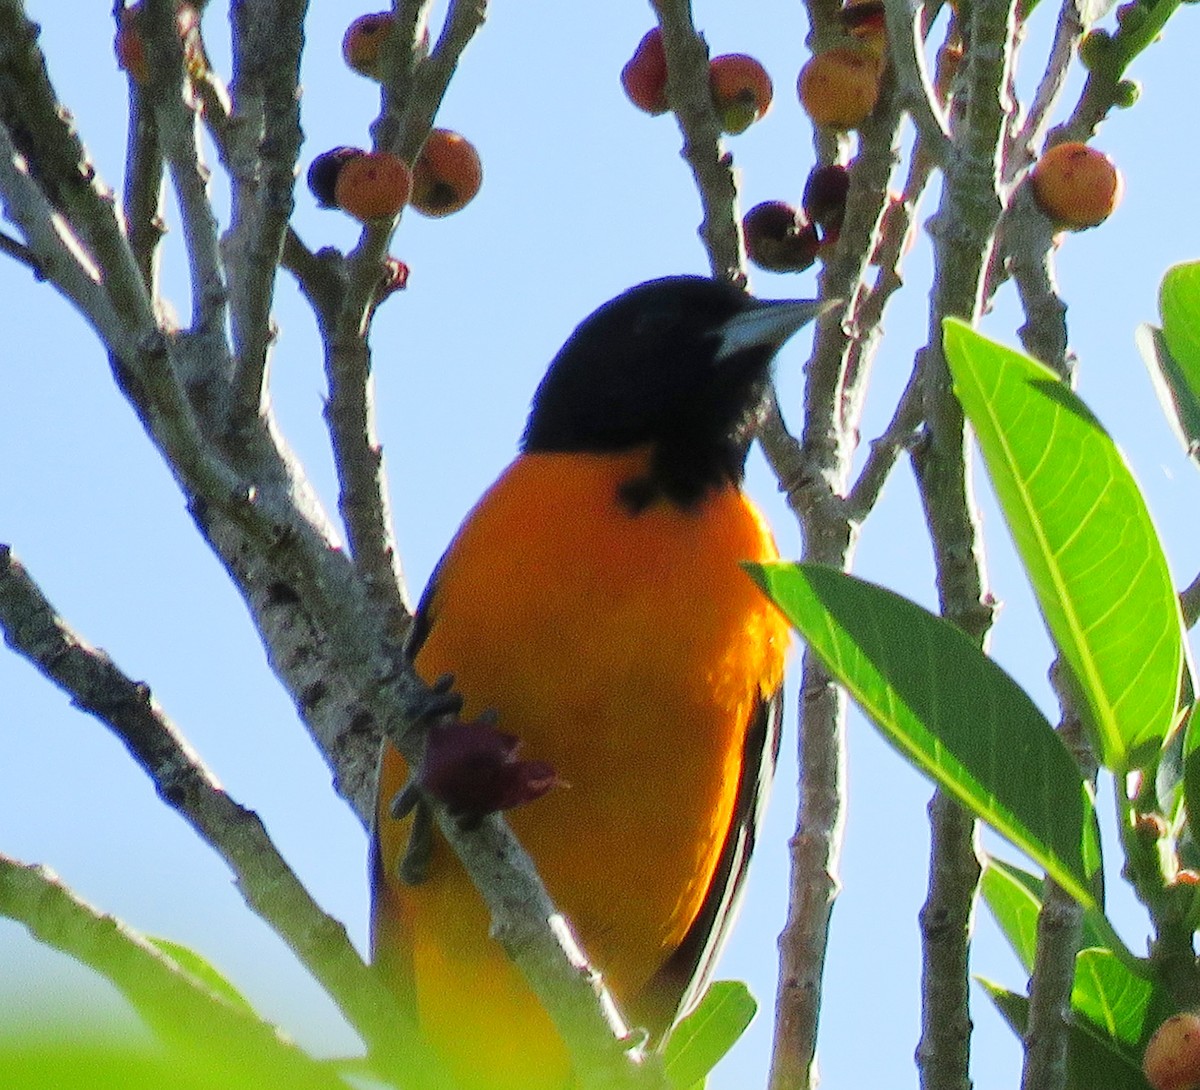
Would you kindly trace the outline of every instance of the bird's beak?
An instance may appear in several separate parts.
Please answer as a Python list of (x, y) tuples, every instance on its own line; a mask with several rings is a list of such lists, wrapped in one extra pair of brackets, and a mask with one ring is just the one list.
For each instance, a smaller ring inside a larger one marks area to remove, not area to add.
[(740, 312), (729, 319), (718, 329), (721, 340), (715, 359), (720, 362), (747, 350), (767, 348), (776, 349), (802, 327), (839, 304), (839, 300), (758, 300), (758, 305)]

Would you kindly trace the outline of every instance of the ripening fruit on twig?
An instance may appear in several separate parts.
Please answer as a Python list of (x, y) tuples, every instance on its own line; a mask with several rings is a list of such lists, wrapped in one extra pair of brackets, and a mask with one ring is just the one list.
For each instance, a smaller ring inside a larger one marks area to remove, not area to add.
[(431, 217), (442, 217), (458, 211), (473, 199), (480, 189), (482, 180), (482, 166), (478, 153), (472, 144), (460, 134), (447, 129), (432, 129), (414, 165), (411, 204), (416, 211)]
[(337, 207), (335, 188), (338, 176), (345, 163), (364, 154), (364, 150), (354, 147), (340, 146), (329, 150), (314, 158), (308, 170), (306, 179), (309, 188), (316, 200), (319, 207), (327, 209)]
[(350, 25), (344, 35), (342, 45), (342, 54), (346, 64), (357, 73), (376, 80), (381, 78), (380, 64), (385, 44), (395, 25), (394, 14), (390, 11), (360, 15)]
[(883, 64), (870, 50), (855, 46), (839, 46), (816, 55), (807, 62), (799, 74), (797, 89), (802, 106), (816, 125), (838, 129), (853, 129), (862, 123), (873, 110), (878, 97)]
[(337, 171), (334, 186), (334, 200), (336, 205), (362, 223), (390, 219), (398, 214), (407, 202), (412, 191), (413, 176), (408, 166), (389, 152), (364, 152), (345, 159)]
[(804, 188), (802, 199), (802, 207), (807, 218), (827, 232), (836, 232), (840, 230), (843, 221), (850, 184), (850, 176), (848, 167), (835, 163), (816, 167), (811, 171)]
[(1077, 142), (1065, 142), (1047, 149), (1035, 165), (1031, 173), (1033, 192), (1040, 207), (1056, 225), (1072, 230), (1081, 230), (1096, 226), (1110, 216), (1121, 199), (1123, 188), (1122, 176), (1111, 158), (1098, 150)]
[(1143, 1071), (1147, 1081), (1154, 1090), (1194, 1090), (1200, 1086), (1200, 1015), (1187, 1012), (1174, 1015), (1162, 1023), (1148, 1042), (1143, 1058)]
[(742, 225), (748, 258), (757, 266), (768, 271), (783, 272), (797, 272), (805, 270), (813, 264), (819, 248), (819, 242), (815, 226), (805, 221), (803, 215), (784, 201), (767, 201), (754, 206), (743, 218)]
[(722, 128), (726, 133), (739, 134), (766, 114), (771, 107), (773, 92), (772, 81), (762, 64), (754, 58), (745, 54), (727, 54), (711, 59), (709, 70), (710, 91)]
[(660, 115), (669, 109), (667, 97), (667, 68), (660, 28), (654, 27), (643, 36), (633, 55), (623, 68), (621, 74), (621, 83), (630, 101), (641, 110), (652, 115)]
[(847, 0), (846, 5), (838, 15), (843, 29), (877, 57), (882, 60), (886, 52), (886, 24), (884, 3), (880, 0)]

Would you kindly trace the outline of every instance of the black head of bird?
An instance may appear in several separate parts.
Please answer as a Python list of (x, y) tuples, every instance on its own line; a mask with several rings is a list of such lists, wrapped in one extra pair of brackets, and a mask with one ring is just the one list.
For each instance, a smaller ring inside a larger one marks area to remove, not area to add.
[(634, 512), (660, 498), (688, 508), (714, 488), (739, 484), (776, 351), (795, 332), (822, 312), (826, 304), (810, 300), (761, 301), (729, 283), (701, 277), (679, 276), (651, 281), (634, 287), (598, 309), (578, 326), (551, 364), (536, 393), (522, 443), (524, 452), (619, 452), (645, 446), (653, 452), (650, 473), (622, 495)]

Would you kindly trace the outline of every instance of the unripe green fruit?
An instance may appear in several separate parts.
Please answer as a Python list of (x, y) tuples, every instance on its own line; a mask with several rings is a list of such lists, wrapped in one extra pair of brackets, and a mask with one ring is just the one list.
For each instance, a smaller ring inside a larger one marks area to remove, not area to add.
[(1138, 81), (1129, 79), (1122, 79), (1116, 87), (1114, 95), (1114, 104), (1119, 108), (1125, 109), (1134, 106), (1139, 99), (1141, 94), (1141, 85)]
[(1084, 36), (1079, 45), (1079, 57), (1084, 66), (1090, 71), (1094, 71), (1106, 63), (1112, 47), (1112, 37), (1106, 30), (1092, 30)]

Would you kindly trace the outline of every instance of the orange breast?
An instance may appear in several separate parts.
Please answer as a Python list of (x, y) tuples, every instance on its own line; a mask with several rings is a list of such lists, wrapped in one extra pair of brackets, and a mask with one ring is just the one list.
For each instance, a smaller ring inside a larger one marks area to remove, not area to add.
[[(634, 517), (617, 501), (617, 485), (645, 467), (645, 453), (613, 455), (536, 454), (519, 457), (471, 512), (443, 561), (432, 603), (430, 632), (415, 662), (427, 681), (449, 671), (466, 700), (465, 717), (495, 708), (501, 728), (523, 739), (522, 756), (551, 762), (566, 785), (510, 816), (511, 824), (619, 1000), (637, 994), (680, 942), (705, 898), (733, 813), (746, 725), (757, 701), (780, 686), (787, 627), (739, 567), (739, 561), (776, 558), (769, 530), (753, 505), (733, 488), (716, 494), (690, 513), (659, 502)], [(466, 1050), (494, 1075), (511, 1067), (516, 1087), (560, 1085), (567, 1067), (545, 1017), (499, 949), (488, 938), (484, 907), (447, 847), (439, 843), (429, 881), (412, 889), (393, 880), (377, 896), (374, 940), (409, 944), (421, 1021), (464, 1075), (454, 1053)], [(384, 757), (379, 846), (389, 876), (406, 842), (407, 824), (384, 817), (387, 802), (407, 773), (394, 750)]]

